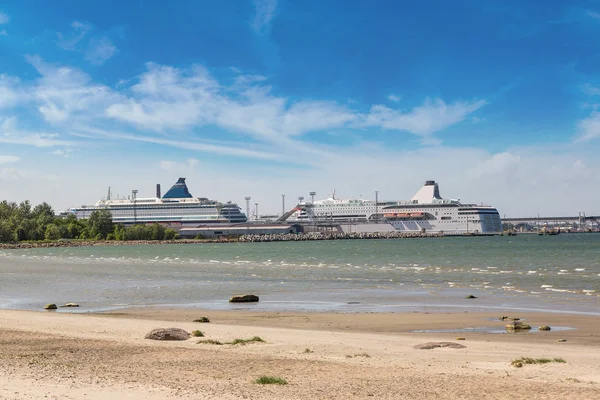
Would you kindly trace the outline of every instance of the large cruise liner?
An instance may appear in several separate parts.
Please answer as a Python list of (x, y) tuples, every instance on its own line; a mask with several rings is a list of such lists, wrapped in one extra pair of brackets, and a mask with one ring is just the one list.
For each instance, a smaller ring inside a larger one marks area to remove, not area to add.
[(441, 232), (453, 234), (491, 234), (500, 233), (502, 229), (501, 219), (497, 210), (490, 206), (471, 204), (463, 204), (459, 200), (443, 199), (440, 195), (438, 184), (434, 181), (426, 181), (425, 185), (408, 201), (388, 202), (376, 202), (371, 200), (355, 199), (342, 200), (335, 198), (335, 194), (326, 199), (312, 202), (301, 202), (286, 221), (293, 222), (337, 223), (360, 222), (383, 222), (391, 224), (397, 231), (416, 232)]
[(191, 195), (185, 182), (185, 178), (180, 178), (161, 198), (160, 191), (160, 185), (157, 185), (157, 194), (155, 198), (135, 198), (135, 191), (129, 199), (112, 199), (109, 191), (107, 198), (99, 201), (94, 205), (72, 208), (66, 211), (79, 218), (88, 218), (94, 210), (108, 209), (113, 217), (113, 222), (124, 224), (149, 223), (159, 223), (176, 227), (195, 226), (202, 224), (237, 223), (247, 222), (247, 218), (238, 205), (231, 202), (223, 203), (205, 198), (196, 198)]

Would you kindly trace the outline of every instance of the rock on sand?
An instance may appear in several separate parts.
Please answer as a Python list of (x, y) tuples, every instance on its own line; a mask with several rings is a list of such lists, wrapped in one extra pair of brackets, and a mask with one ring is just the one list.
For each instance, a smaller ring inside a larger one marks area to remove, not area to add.
[(423, 344), (415, 345), (414, 348), (417, 349), (433, 349), (439, 347), (447, 347), (457, 349), (467, 348), (464, 345), (452, 342), (428, 342)]
[(156, 328), (151, 331), (145, 335), (145, 339), (160, 340), (168, 340), (172, 341), (177, 340), (185, 340), (189, 339), (191, 335), (186, 331), (182, 329), (178, 328)]
[(232, 296), (229, 300), (230, 303), (253, 302), (257, 302), (259, 301), (259, 297), (255, 295), (247, 294), (245, 295), (238, 295)]

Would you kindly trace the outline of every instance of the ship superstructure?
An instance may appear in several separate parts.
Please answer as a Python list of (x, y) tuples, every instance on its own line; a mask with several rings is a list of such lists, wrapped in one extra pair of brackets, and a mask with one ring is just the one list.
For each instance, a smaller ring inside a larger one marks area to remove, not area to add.
[(342, 200), (337, 198), (333, 195), (326, 199), (312, 202), (301, 202), (287, 220), (291, 222), (328, 223), (379, 222), (390, 223), (397, 231), (416, 232), (431, 232), (487, 234), (501, 233), (502, 227), (499, 213), (495, 208), (486, 205), (464, 204), (457, 200), (445, 199), (440, 196), (439, 187), (435, 181), (426, 181), (424, 186), (408, 201), (388, 202), (377, 202), (372, 200), (354, 199)]
[(127, 225), (139, 223), (159, 223), (172, 226), (196, 226), (200, 224), (237, 223), (247, 222), (247, 218), (236, 203), (229, 202), (223, 203), (205, 198), (193, 197), (189, 191), (184, 178), (180, 178), (161, 198), (159, 186), (157, 184), (157, 196), (153, 198), (137, 198), (135, 190), (130, 198), (122, 199), (111, 199), (110, 190), (107, 198), (99, 201), (94, 205), (84, 206), (69, 209), (68, 212), (73, 214), (78, 218), (88, 218), (93, 211), (105, 209), (109, 210), (113, 217), (113, 222)]

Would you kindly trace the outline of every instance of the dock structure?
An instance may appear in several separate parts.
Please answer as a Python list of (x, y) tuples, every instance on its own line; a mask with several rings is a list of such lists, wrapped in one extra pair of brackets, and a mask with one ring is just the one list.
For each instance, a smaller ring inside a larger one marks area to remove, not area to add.
[(600, 216), (586, 216), (585, 213), (580, 213), (576, 216), (546, 216), (524, 217), (502, 218), (503, 224), (511, 224), (516, 227), (523, 226), (532, 226), (536, 227), (545, 226), (577, 225), (580, 229), (592, 229), (596, 230), (600, 229)]

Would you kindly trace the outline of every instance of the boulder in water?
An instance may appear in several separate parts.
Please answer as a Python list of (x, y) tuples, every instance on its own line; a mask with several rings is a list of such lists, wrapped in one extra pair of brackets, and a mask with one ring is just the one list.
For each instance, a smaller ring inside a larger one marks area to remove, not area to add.
[(145, 335), (145, 339), (174, 341), (181, 340), (185, 340), (189, 339), (191, 335), (186, 331), (182, 329), (178, 328), (156, 328), (151, 331)]
[(523, 323), (519, 321), (515, 321), (511, 323), (506, 325), (505, 328), (507, 331), (512, 332), (526, 331), (531, 329), (531, 326), (527, 324)]
[(79, 307), (79, 304), (75, 303), (67, 303), (61, 306), (62, 307)]
[(547, 325), (543, 325), (538, 328), (538, 330), (543, 331), (550, 331), (551, 329), (551, 327)]
[(44, 309), (49, 310), (56, 310), (57, 308), (56, 304), (52, 303), (49, 303), (44, 306)]
[(236, 303), (253, 302), (257, 302), (259, 301), (259, 297), (255, 295), (247, 294), (245, 295), (238, 295), (232, 296), (229, 300), (230, 303)]

